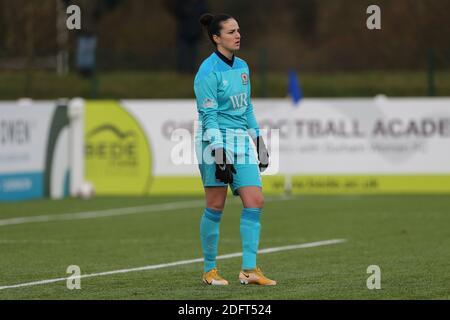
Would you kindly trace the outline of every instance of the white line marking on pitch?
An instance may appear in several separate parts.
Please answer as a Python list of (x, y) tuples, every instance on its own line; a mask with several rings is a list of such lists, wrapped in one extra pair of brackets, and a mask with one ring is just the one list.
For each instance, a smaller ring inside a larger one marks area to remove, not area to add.
[(163, 211), (192, 208), (194, 207), (198, 207), (205, 204), (204, 201), (197, 200), (195, 201), (186, 201), (171, 203), (155, 204), (151, 205), (122, 208), (110, 209), (72, 213), (59, 214), (12, 218), (0, 220), (0, 226), (21, 224), (28, 223), (37, 222), (60, 221), (70, 220), (87, 219), (105, 217), (124, 215), (134, 214), (146, 212)]
[[(164, 264), (152, 265), (128, 269), (124, 269), (105, 272), (82, 275), (78, 277), (70, 277), (72, 279), (97, 277), (116, 274), (142, 271), (158, 269), (176, 266), (203, 262), (204, 258), (197, 258), (199, 259), (186, 260)], [(258, 251), (259, 254), (263, 254), (283, 251), (306, 248), (316, 247), (337, 244), (346, 242), (346, 239), (334, 239), (332, 240), (327, 240), (315, 242), (292, 245), (286, 246), (263, 249)], [(0, 286), (0, 290), (23, 287), (27, 287), (52, 283), (66, 281), (69, 277), (57, 278), (12, 285)], [(242, 256), (242, 252), (236, 253), (222, 255), (217, 257), (218, 260), (233, 258)]]
[[(0, 226), (13, 225), (38, 222), (61, 221), (87, 219), (117, 216), (151, 212), (166, 211), (201, 207), (205, 206), (205, 200), (194, 200), (192, 201), (184, 201), (151, 205), (110, 209), (91, 211), (72, 213), (57, 214), (10, 218), (0, 220)], [(292, 198), (281, 197), (279, 198), (270, 198), (265, 202), (272, 201), (284, 201)], [(241, 202), (232, 201), (230, 204), (236, 204)]]

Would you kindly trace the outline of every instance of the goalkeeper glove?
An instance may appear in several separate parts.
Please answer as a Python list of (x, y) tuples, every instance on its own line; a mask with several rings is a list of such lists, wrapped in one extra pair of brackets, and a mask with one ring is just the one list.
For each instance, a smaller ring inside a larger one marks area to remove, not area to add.
[(254, 141), (255, 144), (257, 148), (258, 158), (259, 162), (259, 166), (260, 172), (264, 172), (267, 168), (269, 164), (269, 154), (263, 139), (262, 136), (258, 136)]
[(236, 174), (236, 170), (233, 165), (234, 164), (229, 163), (228, 159), (226, 157), (226, 153), (224, 148), (219, 148), (215, 150), (214, 149), (212, 154), (213, 154), (215, 161), (216, 165), (216, 169), (215, 174), (216, 179), (224, 183), (228, 184), (233, 182), (233, 174)]

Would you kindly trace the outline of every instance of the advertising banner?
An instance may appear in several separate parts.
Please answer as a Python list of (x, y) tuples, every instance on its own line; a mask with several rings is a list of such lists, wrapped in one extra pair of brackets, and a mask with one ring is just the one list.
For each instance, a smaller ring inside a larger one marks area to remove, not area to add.
[(0, 200), (21, 200), (45, 197), (51, 197), (58, 198), (68, 194), (69, 174), (68, 156), (69, 120), (67, 116), (67, 106), (56, 106), (55, 102), (35, 102), (29, 106), (22, 106), (12, 102), (1, 102), (0, 107)]
[[(425, 192), (438, 193), (450, 193), (450, 99), (387, 99), (306, 99), (296, 108), (286, 99), (254, 99), (253, 103), (256, 117), (267, 141), (272, 164), (263, 176), (264, 189), (268, 192), (284, 192), (287, 187), (294, 193), (417, 193)], [(195, 132), (198, 126), (195, 100), (124, 100), (120, 102), (88, 102), (86, 122), (86, 150), (87, 180), (94, 182), (98, 193), (157, 194), (186, 194), (203, 192), (194, 150)]]
[(153, 139), (142, 130), (139, 119), (130, 114), (122, 105), (115, 101), (102, 101), (100, 102), (87, 102), (85, 113), (85, 179), (93, 183), (97, 194), (108, 194), (139, 195), (148, 194), (153, 175), (152, 154), (148, 142)]

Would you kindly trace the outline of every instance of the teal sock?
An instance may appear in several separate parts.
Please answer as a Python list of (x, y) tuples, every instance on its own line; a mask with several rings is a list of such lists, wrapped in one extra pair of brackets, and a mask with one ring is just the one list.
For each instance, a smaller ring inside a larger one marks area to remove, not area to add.
[(240, 224), (240, 230), (242, 245), (243, 252), (242, 269), (252, 269), (256, 268), (256, 257), (259, 245), (260, 231), (261, 226), (260, 224), (261, 208), (244, 208), (241, 215)]
[(200, 233), (203, 253), (204, 259), (204, 272), (207, 272), (216, 267), (216, 261), (217, 251), (219, 236), (219, 229), (222, 212), (207, 208), (206, 208), (201, 219), (200, 228)]

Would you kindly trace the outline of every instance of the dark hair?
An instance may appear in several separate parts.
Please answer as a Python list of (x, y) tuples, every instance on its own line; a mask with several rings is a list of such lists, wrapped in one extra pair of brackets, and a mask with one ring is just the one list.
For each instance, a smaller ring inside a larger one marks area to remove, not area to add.
[(199, 20), (200, 24), (204, 27), (208, 34), (209, 39), (210, 39), (214, 46), (217, 46), (213, 38), (213, 34), (214, 35), (220, 36), (220, 32), (222, 28), (222, 22), (226, 21), (230, 19), (234, 19), (233, 17), (227, 14), (223, 14), (213, 15), (209, 13), (206, 13), (201, 16)]

